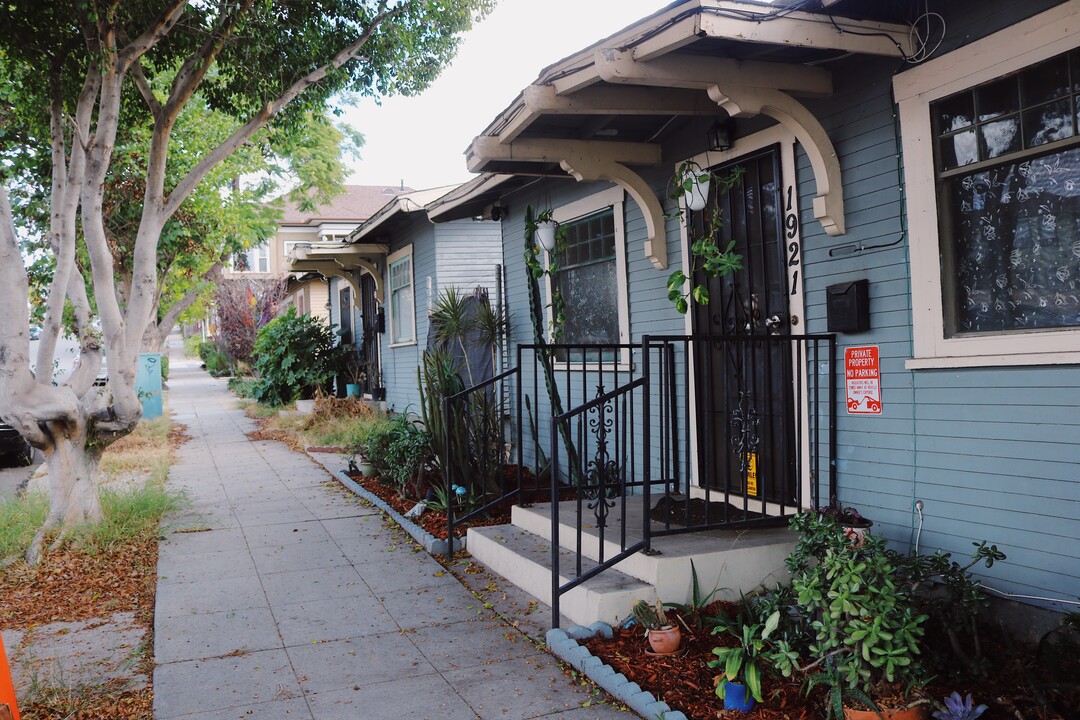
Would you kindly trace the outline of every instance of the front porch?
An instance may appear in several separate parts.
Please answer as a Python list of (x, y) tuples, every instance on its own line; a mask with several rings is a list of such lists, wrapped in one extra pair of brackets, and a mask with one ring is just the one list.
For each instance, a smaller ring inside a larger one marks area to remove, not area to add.
[(793, 547), (786, 520), (803, 509), (825, 505), (834, 494), (836, 396), (833, 336), (757, 335), (695, 335), (643, 339), (640, 344), (619, 346), (519, 345), (516, 365), (484, 384), (447, 398), (447, 416), (486, 419), (471, 431), (468, 446), (458, 443), (457, 454), (471, 453), (474, 469), (448, 479), (485, 502), (469, 511), (450, 515), (453, 527), (500, 503), (513, 502), (511, 524), (468, 530), (468, 549), (480, 561), (552, 607), (552, 625), (565, 618), (579, 624), (625, 618), (634, 599), (688, 602), (692, 593), (691, 559), (703, 594), (720, 587), (719, 597), (730, 599), (785, 579), (784, 559)]
[[(689, 602), (692, 598), (692, 560), (703, 595), (719, 587), (714, 599), (735, 600), (763, 584), (768, 586), (788, 578), (784, 563), (794, 544), (794, 536), (784, 527), (751, 530), (717, 529), (677, 535), (662, 535), (664, 524), (652, 522), (652, 552), (634, 551), (613, 567), (597, 574), (563, 592), (561, 588), (588, 573), (605, 569), (601, 559), (620, 554), (620, 542), (602, 538), (601, 529), (594, 523), (583, 523), (578, 534), (576, 509), (562, 505), (559, 510), (559, 581), (556, 587), (552, 581), (552, 504), (546, 503), (526, 508), (514, 507), (511, 524), (468, 529), (468, 548), (475, 558), (523, 590), (554, 607), (553, 593), (560, 594), (557, 604), (562, 618), (583, 626), (599, 620), (613, 624), (628, 616), (634, 600), (660, 598), (666, 602)], [(628, 541), (633, 547), (644, 541), (643, 533), (632, 529), (643, 526), (643, 506), (632, 502), (623, 518), (622, 509), (614, 509), (607, 519), (611, 525), (628, 528)], [(576, 552), (580, 540), (582, 553)]]

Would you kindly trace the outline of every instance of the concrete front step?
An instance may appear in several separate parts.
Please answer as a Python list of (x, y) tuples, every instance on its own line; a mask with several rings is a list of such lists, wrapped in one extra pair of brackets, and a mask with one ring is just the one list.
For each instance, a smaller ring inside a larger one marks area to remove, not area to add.
[[(510, 525), (469, 528), (467, 539), (470, 554), (489, 568), (543, 602), (551, 604), (551, 547), (549, 541), (535, 534)], [(560, 602), (561, 614), (574, 623), (587, 625), (599, 620), (614, 624), (629, 615), (631, 606), (636, 599), (653, 600), (656, 596), (655, 588), (612, 567), (563, 595)], [(566, 573), (575, 571), (576, 557), (568, 550), (560, 552), (560, 575), (564, 583), (570, 579)]]
[[(715, 599), (737, 600), (741, 593), (750, 593), (762, 586), (769, 587), (788, 578), (785, 561), (794, 547), (795, 537), (788, 528), (721, 530), (653, 538), (652, 547), (656, 554), (635, 553), (618, 564), (618, 570), (654, 588), (661, 599), (668, 602), (686, 602), (692, 599), (692, 561), (698, 575), (700, 592), (704, 595), (717, 588)], [(512, 525), (541, 538), (545, 548), (551, 541), (551, 504), (538, 504), (528, 508), (513, 507)], [(576, 550), (576, 514), (574, 504), (568, 503), (560, 508), (559, 536), (561, 545)], [(600, 557), (599, 529), (586, 522), (583, 526), (581, 553), (594, 561)], [(619, 506), (609, 516), (603, 556), (610, 557), (619, 553)], [(641, 511), (628, 504), (628, 544), (641, 537)]]

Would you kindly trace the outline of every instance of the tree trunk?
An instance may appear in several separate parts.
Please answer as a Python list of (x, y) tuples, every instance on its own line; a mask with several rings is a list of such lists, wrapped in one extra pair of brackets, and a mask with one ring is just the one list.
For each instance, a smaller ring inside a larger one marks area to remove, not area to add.
[(45, 536), (52, 531), (60, 531), (52, 547), (57, 547), (73, 530), (82, 525), (94, 524), (102, 520), (102, 511), (98, 491), (98, 472), (100, 461), (100, 452), (87, 442), (86, 423), (81, 419), (76, 423), (56, 422), (48, 423), (53, 442), (44, 449), (47, 463), (50, 510), (45, 522), (38, 531), (26, 553), (26, 561), (31, 565), (39, 560)]

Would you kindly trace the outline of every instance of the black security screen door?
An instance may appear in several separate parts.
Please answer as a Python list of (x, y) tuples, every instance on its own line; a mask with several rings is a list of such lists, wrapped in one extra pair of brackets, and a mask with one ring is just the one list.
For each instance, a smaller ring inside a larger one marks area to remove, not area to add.
[(758, 500), (793, 502), (796, 496), (796, 452), (791, 343), (779, 337), (789, 333), (789, 303), (778, 147), (773, 147), (715, 170), (721, 177), (737, 167), (742, 169), (742, 179), (701, 213), (693, 213), (690, 227), (691, 237), (700, 237), (712, 212), (721, 212), (725, 224), (717, 240), (721, 248), (734, 241), (744, 267), (730, 276), (708, 279), (710, 303), (693, 307), (692, 318), (695, 337), (709, 336), (709, 340), (695, 343), (695, 366), (699, 433), (699, 469), (703, 486)]
[(360, 360), (366, 376), (362, 384), (362, 392), (366, 395), (373, 395), (377, 389), (381, 387), (381, 369), (379, 353), (379, 340), (381, 313), (375, 294), (375, 280), (370, 274), (364, 273), (360, 279), (361, 301), (361, 327)]

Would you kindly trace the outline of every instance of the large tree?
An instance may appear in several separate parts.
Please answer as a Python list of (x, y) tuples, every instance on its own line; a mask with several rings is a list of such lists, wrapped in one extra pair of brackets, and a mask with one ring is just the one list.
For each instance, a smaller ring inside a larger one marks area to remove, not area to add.
[[(6, 176), (0, 186), (0, 415), (48, 456), (50, 511), (26, 557), (36, 562), (46, 533), (59, 529), (58, 544), (73, 526), (101, 519), (96, 478), (101, 449), (133, 429), (142, 413), (134, 385), (137, 355), (160, 303), (159, 246), (163, 230), (205, 178), (267, 127), (282, 133), (327, 108), (344, 90), (370, 96), (421, 91), (451, 58), (460, 36), (494, 0), (10, 0), (0, 5), (0, 69), (5, 79), (0, 94), (0, 169)], [(19, 185), (19, 172), (49, 178), (47, 247), (56, 256), (36, 366), (51, 367), (65, 309), (72, 310), (82, 352), (79, 365), (66, 384), (53, 388), (47, 373), (31, 374), (27, 316), (28, 279), (7, 185)], [(141, 203), (131, 249), (130, 276), (119, 276), (107, 225), (105, 189), (116, 163), (116, 141), (139, 107), (150, 118), (141, 177), (136, 179)], [(180, 173), (170, 173), (170, 150), (181, 141), (177, 121), (197, 95), (210, 108), (236, 120), (223, 140)], [(108, 387), (94, 387), (103, 348), (108, 352)], [(150, 80), (164, 73), (171, 78), (162, 91)], [(84, 278), (77, 260), (82, 247), (90, 275)]]

